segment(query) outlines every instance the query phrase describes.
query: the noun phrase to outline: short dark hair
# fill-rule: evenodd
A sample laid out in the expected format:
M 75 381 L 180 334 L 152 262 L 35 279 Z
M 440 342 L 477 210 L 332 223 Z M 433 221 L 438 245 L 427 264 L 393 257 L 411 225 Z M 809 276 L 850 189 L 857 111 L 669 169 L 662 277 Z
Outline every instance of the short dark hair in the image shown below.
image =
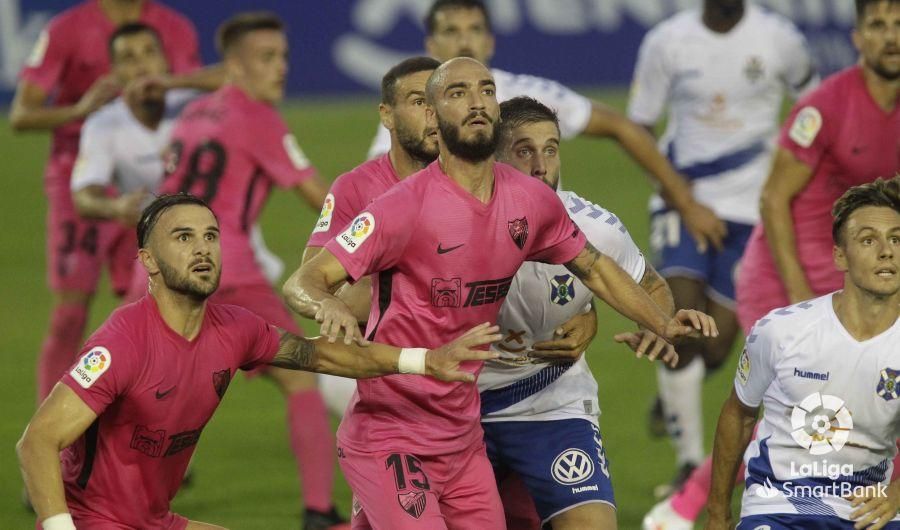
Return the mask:
M 505 101 L 500 104 L 500 114 L 499 133 L 501 140 L 500 145 L 505 145 L 512 130 L 522 125 L 543 122 L 552 122 L 559 132 L 559 123 L 557 113 L 545 105 L 533 98 L 526 96 L 519 96 Z
M 900 174 L 891 179 L 887 180 L 879 178 L 872 182 L 852 187 L 848 190 L 836 201 L 832 210 L 833 221 L 832 230 L 833 241 L 838 245 L 842 245 L 844 241 L 842 229 L 852 213 L 858 209 L 869 206 L 891 208 L 900 214 Z
M 236 14 L 221 24 L 216 31 L 216 45 L 221 56 L 226 54 L 249 33 L 261 30 L 285 31 L 285 25 L 279 16 L 274 13 L 266 11 L 254 11 Z
M 217 218 L 214 213 L 205 201 L 195 196 L 182 192 L 175 194 L 170 194 L 159 196 L 144 209 L 136 228 L 139 248 L 144 248 L 153 229 L 164 212 L 173 207 L 183 205 L 197 205 L 206 208 L 212 212 L 213 216 Z
M 869 5 L 873 5 L 881 3 L 886 1 L 892 3 L 900 3 L 900 0 L 855 0 L 856 14 L 856 23 L 860 24 L 864 16 L 865 12 Z
M 424 24 L 427 35 L 432 35 L 436 28 L 436 18 L 438 13 L 445 10 L 456 9 L 476 9 L 482 11 L 488 31 L 493 32 L 490 14 L 483 2 L 480 0 L 436 0 L 429 9 L 424 19 Z
M 393 67 L 382 77 L 381 87 L 382 103 L 389 105 L 393 105 L 396 101 L 396 86 L 398 81 L 402 78 L 415 73 L 434 70 L 440 66 L 440 62 L 430 57 L 422 56 L 417 56 L 404 60 Z
M 141 33 L 148 33 L 152 35 L 160 46 L 162 46 L 162 40 L 156 29 L 146 24 L 138 22 L 134 22 L 121 25 L 112 33 L 107 42 L 109 56 L 112 61 L 115 41 L 121 37 L 129 36 Z

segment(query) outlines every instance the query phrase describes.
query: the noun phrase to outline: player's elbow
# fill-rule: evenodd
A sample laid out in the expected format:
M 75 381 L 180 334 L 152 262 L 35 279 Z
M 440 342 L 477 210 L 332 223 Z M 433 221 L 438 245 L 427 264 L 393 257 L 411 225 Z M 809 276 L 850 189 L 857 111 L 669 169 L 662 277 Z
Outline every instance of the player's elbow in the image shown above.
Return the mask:
M 789 200 L 783 194 L 768 186 L 765 186 L 760 195 L 759 204 L 760 214 L 764 220 L 771 219 L 773 215 L 780 213 L 789 207 Z

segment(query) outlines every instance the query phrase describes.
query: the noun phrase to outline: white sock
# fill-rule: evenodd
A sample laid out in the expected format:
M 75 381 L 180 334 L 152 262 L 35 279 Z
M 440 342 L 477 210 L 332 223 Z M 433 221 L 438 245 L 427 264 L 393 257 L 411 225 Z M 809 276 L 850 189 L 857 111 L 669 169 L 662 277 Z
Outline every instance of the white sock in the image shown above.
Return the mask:
M 704 361 L 698 356 L 693 359 L 688 365 L 677 371 L 668 370 L 660 364 L 657 368 L 657 381 L 668 432 L 675 448 L 678 466 L 690 463 L 698 465 L 704 460 L 702 409 L 702 387 L 705 371 Z

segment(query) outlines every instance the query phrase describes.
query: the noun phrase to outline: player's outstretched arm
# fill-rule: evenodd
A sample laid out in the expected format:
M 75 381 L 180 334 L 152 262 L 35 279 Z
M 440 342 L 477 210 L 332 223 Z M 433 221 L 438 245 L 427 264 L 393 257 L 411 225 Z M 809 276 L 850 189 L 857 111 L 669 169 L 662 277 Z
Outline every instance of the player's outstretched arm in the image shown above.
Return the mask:
M 673 317 L 669 317 L 626 272 L 607 256 L 601 253 L 588 242 L 583 250 L 572 260 L 564 265 L 574 274 L 597 296 L 624 316 L 636 322 L 644 328 L 669 341 L 700 332 L 704 336 L 716 336 L 718 332 L 713 319 L 704 313 L 693 310 L 680 310 Z
M 757 419 L 759 408 L 751 408 L 742 403 L 733 388 L 731 394 L 723 406 L 718 422 L 713 449 L 712 474 L 712 482 L 707 509 L 709 513 L 706 530 L 729 530 L 733 529 L 731 509 L 731 501 L 736 475 L 743 455 L 752 437 L 753 429 Z
M 652 362 L 658 358 L 673 367 L 677 366 L 678 356 L 673 345 L 649 330 L 640 330 L 636 332 L 617 333 L 614 337 L 615 342 L 624 343 L 635 352 L 638 358 L 645 357 Z M 675 312 L 674 300 L 670 289 L 667 283 L 649 263 L 645 262 L 645 269 L 639 285 L 667 316 L 671 317 Z
M 792 201 L 809 183 L 813 174 L 813 170 L 794 156 L 791 152 L 783 148 L 777 148 L 772 168 L 762 190 L 760 202 L 761 215 L 765 231 L 765 236 L 779 273 L 787 290 L 789 299 L 792 304 L 815 297 L 798 258 L 794 225 L 790 206 Z
M 24 80 L 18 84 L 14 98 L 10 108 L 9 118 L 12 128 L 17 131 L 34 130 L 50 130 L 70 122 L 84 118 L 115 97 L 119 90 L 119 86 L 111 75 L 98 78 L 77 103 L 71 105 L 55 106 L 45 106 L 49 94 L 37 85 Z
M 359 323 L 363 326 L 367 322 L 371 307 L 372 286 L 371 275 L 360 279 L 354 284 L 347 283 L 339 284 L 331 293 L 347 304 Z M 307 246 L 304 250 L 301 260 L 301 266 L 320 253 L 324 247 L 311 247 Z
M 348 305 L 332 294 L 339 284 L 348 281 L 349 275 L 343 266 L 331 252 L 324 248 L 312 258 L 301 265 L 286 282 L 283 288 L 283 294 L 290 308 L 304 317 L 314 319 L 321 324 L 321 333 L 332 343 L 343 332 L 345 344 L 349 344 L 355 340 L 361 344 L 367 344 L 359 329 L 357 321 Z
M 93 410 L 66 385 L 61 383 L 56 385 L 30 421 L 16 447 L 19 464 L 29 498 L 39 521 L 44 522 L 48 517 L 59 516 L 53 521 L 66 520 L 68 512 L 61 473 L 59 454 L 61 450 L 70 445 L 84 433 L 97 417 Z M 67 526 L 60 523 L 55 528 L 74 530 L 74 525 Z
M 622 147 L 660 186 L 663 197 L 669 205 L 679 212 L 688 231 L 695 239 L 702 253 L 710 245 L 721 251 L 723 240 L 727 233 L 726 225 L 713 211 L 697 202 L 694 198 L 689 181 L 671 166 L 668 160 L 659 152 L 653 137 L 646 128 L 613 109 L 594 100 L 592 107 L 591 116 L 583 134 L 600 137 L 613 137 Z
M 498 327 L 484 323 L 471 329 L 447 345 L 431 350 L 420 348 L 403 349 L 387 345 L 374 343 L 364 347 L 353 344 L 334 343 L 321 338 L 306 338 L 283 332 L 281 338 L 278 352 L 271 364 L 281 368 L 303 370 L 353 378 L 365 378 L 400 373 L 429 375 L 443 381 L 475 382 L 474 374 L 460 369 L 460 364 L 465 361 L 480 361 L 498 358 L 498 354 L 491 351 L 473 349 L 502 339 Z
M 107 195 L 105 187 L 98 185 L 92 185 L 72 192 L 72 200 L 80 216 L 89 219 L 96 219 L 115 220 L 127 226 L 136 226 L 140 218 L 142 207 L 149 195 L 144 188 L 113 197 Z

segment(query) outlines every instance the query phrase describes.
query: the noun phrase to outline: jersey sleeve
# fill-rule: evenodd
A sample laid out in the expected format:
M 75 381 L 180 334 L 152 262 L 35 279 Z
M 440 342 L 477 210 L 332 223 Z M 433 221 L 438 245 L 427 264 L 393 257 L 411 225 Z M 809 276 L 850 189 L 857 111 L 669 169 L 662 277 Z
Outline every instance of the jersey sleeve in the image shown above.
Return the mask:
M 779 21 L 778 30 L 779 54 L 783 62 L 782 78 L 785 85 L 795 99 L 818 85 L 819 78 L 814 61 L 810 53 L 810 48 L 803 34 L 788 20 Z
M 518 75 L 513 78 L 513 87 L 505 87 L 506 92 L 515 96 L 528 96 L 534 98 L 555 111 L 558 116 L 561 135 L 563 139 L 570 139 L 582 133 L 587 126 L 591 117 L 593 105 L 589 99 L 557 82 L 543 78 L 531 76 Z
M 759 407 L 766 391 L 774 380 L 776 375 L 774 363 L 777 345 L 772 330 L 771 323 L 763 319 L 754 326 L 746 340 L 745 346 L 740 356 L 734 382 L 734 388 L 737 396 L 744 405 L 754 408 Z
M 601 213 L 595 218 L 589 216 L 590 222 L 577 223 L 586 236 L 586 240 L 598 250 L 609 257 L 614 261 L 638 283 L 642 280 L 646 267 L 645 258 L 635 243 L 624 225 L 615 214 L 598 207 L 594 207 Z
M 376 134 L 367 154 L 367 159 L 373 159 L 390 151 L 391 143 L 390 133 L 384 126 L 379 123 Z
M 359 214 L 334 237 L 325 244 L 325 248 L 331 252 L 343 266 L 353 281 L 376 272 L 390 268 L 398 262 L 408 245 L 412 232 L 411 227 L 416 226 L 419 209 L 408 207 L 416 202 L 407 189 L 400 190 L 396 189 L 372 202 L 364 211 Z
M 99 416 L 104 410 L 128 389 L 137 378 L 139 371 L 138 362 L 140 356 L 130 339 L 123 332 L 111 332 L 107 323 L 87 341 L 75 363 L 60 381 L 71 389 Z
M 254 154 L 258 163 L 278 186 L 284 188 L 289 188 L 315 176 L 316 171 L 300 147 L 295 137 L 274 109 L 271 113 L 263 119 L 257 120 L 256 138 L 251 138 L 252 144 L 248 147 Z
M 790 152 L 799 160 L 812 169 L 816 168 L 819 162 L 831 144 L 831 136 L 837 124 L 832 122 L 829 115 L 830 105 L 825 93 L 821 90 L 815 90 L 795 104 L 781 129 L 779 137 L 779 146 Z
M 48 94 L 56 87 L 69 60 L 70 48 L 70 42 L 64 34 L 63 26 L 58 19 L 52 19 L 40 34 L 20 73 L 20 79 L 38 86 Z
M 569 216 L 563 204 L 552 190 L 542 183 L 534 187 L 535 191 L 533 204 L 537 210 L 539 223 L 535 231 L 535 241 L 526 260 L 557 264 L 567 263 L 573 259 L 584 249 L 586 242 L 585 235 Z
M 277 328 L 249 311 L 241 310 L 236 317 L 236 324 L 244 335 L 243 350 L 239 358 L 239 366 L 241 370 L 250 370 L 258 366 L 270 363 L 275 357 L 278 352 L 280 341 L 280 333 Z
M 93 185 L 107 186 L 112 184 L 115 164 L 112 146 L 112 135 L 114 131 L 104 122 L 102 114 L 95 113 L 87 119 L 81 133 L 78 156 L 72 172 L 71 189 L 74 192 Z
M 308 242 L 307 247 L 323 247 L 329 241 L 333 239 L 363 210 L 366 205 L 361 203 L 358 190 L 354 185 L 351 178 L 352 174 L 344 174 L 334 181 L 326 197 L 324 204 Z
M 627 115 L 632 121 L 644 125 L 653 125 L 660 119 L 666 104 L 671 84 L 671 73 L 666 64 L 666 50 L 663 42 L 663 37 L 658 29 L 654 29 L 645 36 L 639 49 L 638 56 L 632 80 L 627 108 Z

